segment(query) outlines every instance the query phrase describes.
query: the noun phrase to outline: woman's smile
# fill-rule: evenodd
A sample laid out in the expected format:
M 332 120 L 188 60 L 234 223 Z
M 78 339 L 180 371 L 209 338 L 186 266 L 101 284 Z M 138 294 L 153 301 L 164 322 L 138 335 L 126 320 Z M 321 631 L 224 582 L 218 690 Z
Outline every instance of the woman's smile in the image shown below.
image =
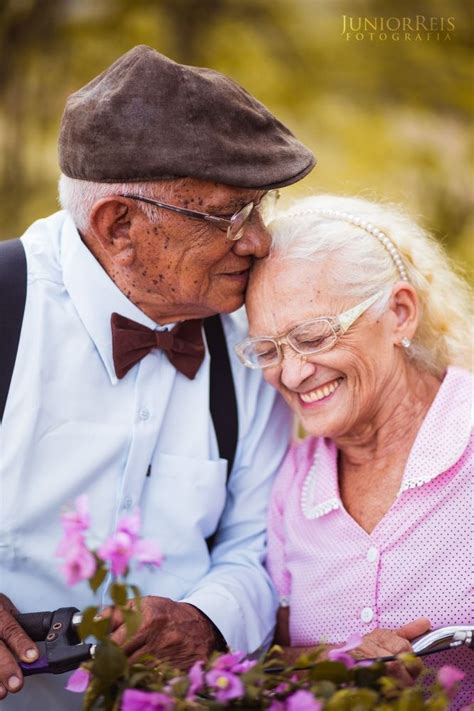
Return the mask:
M 306 409 L 313 407 L 320 403 L 328 401 L 337 389 L 344 379 L 343 377 L 338 377 L 319 386 L 318 387 L 304 393 L 298 393 L 301 406 Z

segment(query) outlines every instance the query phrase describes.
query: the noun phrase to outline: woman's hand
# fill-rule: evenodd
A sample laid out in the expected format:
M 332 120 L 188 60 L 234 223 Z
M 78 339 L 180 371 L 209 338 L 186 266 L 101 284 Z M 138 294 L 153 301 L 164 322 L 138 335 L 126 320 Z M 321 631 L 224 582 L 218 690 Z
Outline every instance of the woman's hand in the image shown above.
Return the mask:
M 349 653 L 357 659 L 369 659 L 387 656 L 392 656 L 413 651 L 410 641 L 427 632 L 431 626 L 430 620 L 424 616 L 393 630 L 379 628 L 365 635 L 361 644 Z M 277 616 L 277 625 L 274 643 L 282 645 L 284 651 L 283 658 L 287 664 L 294 664 L 300 655 L 310 652 L 315 647 L 289 647 L 289 623 L 290 607 L 280 607 Z M 406 686 L 412 686 L 420 670 L 415 668 L 408 671 L 403 665 L 397 662 L 388 662 L 387 666 L 390 673 Z M 335 645 L 328 648 L 334 648 L 339 645 Z
M 377 629 L 364 636 L 362 643 L 351 654 L 356 658 L 375 658 L 412 652 L 410 641 L 427 632 L 431 626 L 430 620 L 425 617 L 421 617 L 395 630 L 383 629 Z M 412 685 L 418 676 L 419 670 L 415 669 L 409 671 L 401 664 L 397 662 L 391 662 L 387 665 L 391 674 L 396 677 L 405 685 Z

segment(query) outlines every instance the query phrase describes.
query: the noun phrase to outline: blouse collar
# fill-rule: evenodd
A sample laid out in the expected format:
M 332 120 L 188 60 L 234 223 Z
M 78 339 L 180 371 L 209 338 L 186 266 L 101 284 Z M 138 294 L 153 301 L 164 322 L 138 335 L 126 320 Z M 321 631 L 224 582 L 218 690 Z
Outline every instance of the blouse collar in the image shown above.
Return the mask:
M 456 367 L 449 367 L 436 396 L 419 430 L 408 459 L 398 496 L 408 489 L 425 485 L 450 468 L 459 460 L 469 444 L 472 428 L 473 404 L 473 382 L 471 373 Z M 304 480 L 301 492 L 301 508 L 306 518 L 311 519 L 318 518 L 342 506 L 339 490 L 337 466 L 337 449 L 335 443 L 329 439 L 315 438 L 308 453 L 314 461 Z

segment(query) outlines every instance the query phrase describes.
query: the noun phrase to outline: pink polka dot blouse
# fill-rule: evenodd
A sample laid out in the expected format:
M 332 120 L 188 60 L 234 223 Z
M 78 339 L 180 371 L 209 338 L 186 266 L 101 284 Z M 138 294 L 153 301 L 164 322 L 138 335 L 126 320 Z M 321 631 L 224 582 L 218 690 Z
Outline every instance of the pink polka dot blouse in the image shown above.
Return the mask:
M 365 634 L 378 627 L 394 629 L 420 616 L 428 616 L 434 628 L 451 624 L 472 624 L 474 620 L 473 517 L 473 461 L 474 445 L 472 435 L 473 386 L 471 373 L 450 367 L 419 431 L 408 460 L 398 495 L 391 507 L 369 535 L 345 510 L 339 494 L 337 472 L 337 449 L 331 440 L 311 437 L 290 449 L 275 482 L 269 513 L 267 566 L 280 597 L 280 605 L 290 605 L 290 637 L 292 646 L 310 646 L 319 642 L 342 643 L 353 633 Z M 474 651 L 465 648 L 432 655 L 424 659 L 428 667 L 435 668 L 448 663 L 460 667 L 467 674 L 453 709 L 474 700 Z

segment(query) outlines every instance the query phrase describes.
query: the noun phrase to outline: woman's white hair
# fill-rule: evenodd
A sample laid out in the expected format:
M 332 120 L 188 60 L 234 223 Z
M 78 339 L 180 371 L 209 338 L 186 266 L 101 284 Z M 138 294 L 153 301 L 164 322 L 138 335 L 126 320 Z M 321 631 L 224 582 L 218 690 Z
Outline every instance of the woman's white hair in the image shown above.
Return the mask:
M 353 217 L 383 232 L 395 246 L 400 256 L 409 281 L 416 290 L 421 308 L 420 323 L 407 354 L 419 368 L 441 376 L 448 365 L 456 365 L 472 370 L 472 300 L 469 285 L 456 271 L 439 243 L 398 208 L 368 201 L 364 199 L 327 195 L 299 199 L 287 210 L 276 215 L 269 225 L 272 238 L 271 257 L 321 261 L 330 258 L 335 287 L 362 300 L 385 288 L 387 298 L 382 302 L 386 306 L 393 285 L 401 279 L 400 270 L 394 258 L 374 234 L 350 221 L 347 216 Z
M 176 187 L 176 180 L 166 180 L 150 182 L 116 183 L 99 183 L 90 181 L 74 179 L 61 174 L 59 181 L 59 200 L 61 207 L 70 213 L 77 228 L 84 232 L 88 231 L 91 210 L 96 202 L 103 198 L 117 195 L 145 197 L 166 200 L 171 190 L 171 184 Z M 151 222 L 157 222 L 159 218 L 158 208 L 146 203 L 136 201 L 137 205 Z

